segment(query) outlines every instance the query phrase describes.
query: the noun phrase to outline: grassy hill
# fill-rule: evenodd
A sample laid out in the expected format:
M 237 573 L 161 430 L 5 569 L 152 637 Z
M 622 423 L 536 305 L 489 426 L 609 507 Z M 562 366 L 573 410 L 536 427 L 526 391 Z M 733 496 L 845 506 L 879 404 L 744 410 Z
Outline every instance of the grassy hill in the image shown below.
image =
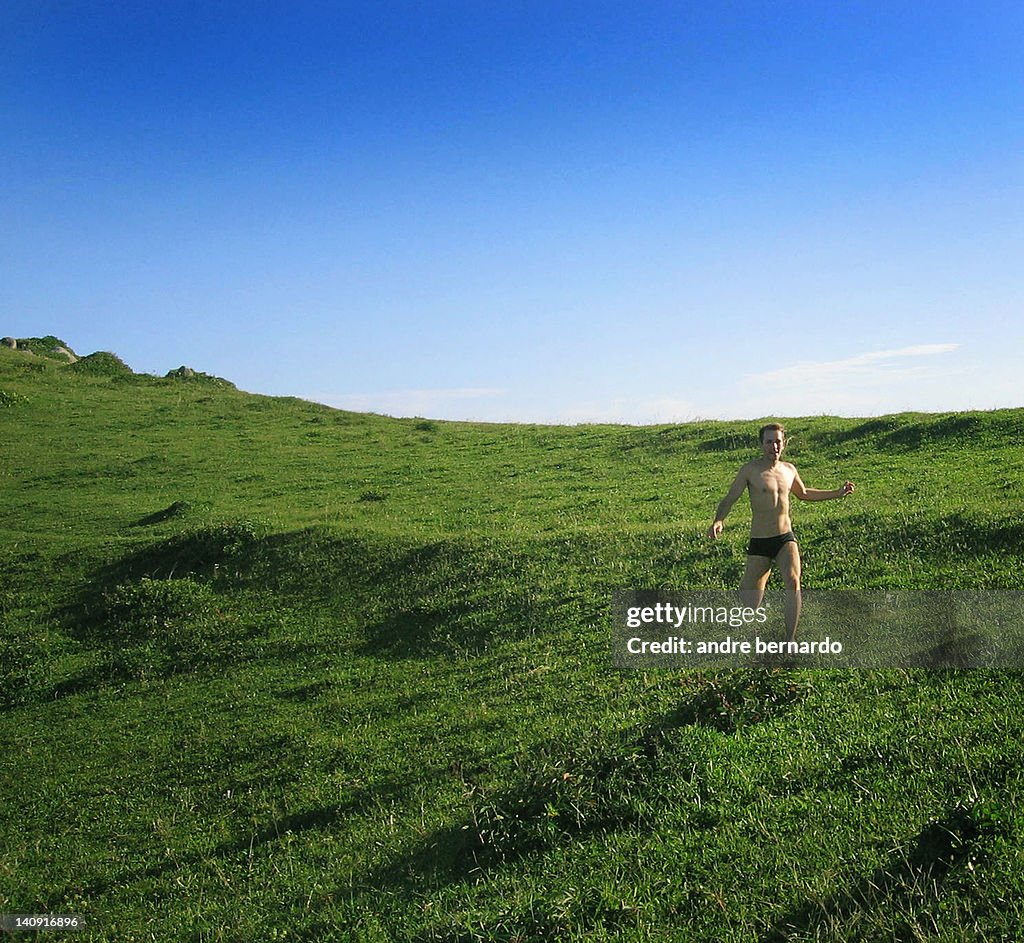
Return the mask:
M 1024 920 L 1024 822 L 1020 752 L 1024 699 L 1018 675 L 990 672 L 753 670 L 716 674 L 613 672 L 607 611 L 615 589 L 734 586 L 742 573 L 748 511 L 738 505 L 718 543 L 702 536 L 739 463 L 755 454 L 756 423 L 555 427 L 390 419 L 246 393 L 206 374 L 136 375 L 111 353 L 69 358 L 56 337 L 0 348 L 0 425 L 4 513 L 0 521 L 0 724 L 6 749 L 0 773 L 0 913 L 82 913 L 89 924 L 75 939 L 112 941 L 387 940 L 1010 940 Z M 857 482 L 853 498 L 793 509 L 809 587 L 1018 588 L 1024 545 L 1024 409 L 983 413 L 787 419 L 790 458 L 811 488 Z

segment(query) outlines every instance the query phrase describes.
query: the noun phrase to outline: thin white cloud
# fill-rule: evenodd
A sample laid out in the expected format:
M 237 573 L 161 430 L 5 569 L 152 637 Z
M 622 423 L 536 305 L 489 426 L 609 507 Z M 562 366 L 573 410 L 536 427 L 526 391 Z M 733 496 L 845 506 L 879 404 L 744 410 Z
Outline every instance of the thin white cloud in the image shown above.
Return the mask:
M 842 359 L 827 361 L 805 361 L 770 370 L 744 376 L 734 388 L 724 392 L 723 400 L 711 414 L 742 416 L 787 415 L 818 415 L 865 416 L 914 410 L 923 411 L 964 408 L 968 405 L 964 390 L 975 390 L 978 378 L 976 365 L 950 355 L 961 348 L 956 343 L 931 343 L 862 353 Z
M 931 357 L 952 352 L 961 345 L 948 344 L 924 344 L 889 350 L 868 352 L 840 360 L 820 362 L 807 361 L 770 371 L 748 375 L 744 379 L 745 383 L 794 385 L 806 388 L 840 383 L 889 381 L 923 375 L 931 369 L 931 365 L 921 365 L 915 362 L 918 358 Z
M 989 408 L 1015 400 L 1005 389 L 1000 396 L 983 394 L 998 377 L 994 373 L 982 378 L 977 364 L 949 355 L 961 349 L 957 343 L 934 343 L 865 352 L 832 361 L 804 361 L 746 376 L 714 392 L 703 388 L 700 398 L 678 398 L 671 395 L 623 395 L 622 389 L 575 400 L 561 398 L 543 390 L 518 391 L 491 387 L 397 390 L 368 393 L 310 395 L 306 398 L 350 411 L 378 413 L 398 417 L 422 416 L 436 419 L 555 424 L 612 423 L 633 425 L 685 422 L 701 418 L 740 419 L 773 416 L 821 415 L 864 416 L 911 410 L 931 411 L 962 408 Z M 1006 386 L 1005 370 L 1001 382 Z

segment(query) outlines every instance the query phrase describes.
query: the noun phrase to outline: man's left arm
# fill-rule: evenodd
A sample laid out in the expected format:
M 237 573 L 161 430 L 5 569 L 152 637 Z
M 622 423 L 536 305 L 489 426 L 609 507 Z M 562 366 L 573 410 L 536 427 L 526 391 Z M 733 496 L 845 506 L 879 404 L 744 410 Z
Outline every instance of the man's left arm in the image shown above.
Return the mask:
M 824 501 L 844 498 L 855 490 L 854 485 L 851 481 L 846 481 L 840 488 L 832 490 L 810 489 L 805 486 L 799 474 L 794 467 L 794 477 L 791 490 L 796 497 L 805 501 Z

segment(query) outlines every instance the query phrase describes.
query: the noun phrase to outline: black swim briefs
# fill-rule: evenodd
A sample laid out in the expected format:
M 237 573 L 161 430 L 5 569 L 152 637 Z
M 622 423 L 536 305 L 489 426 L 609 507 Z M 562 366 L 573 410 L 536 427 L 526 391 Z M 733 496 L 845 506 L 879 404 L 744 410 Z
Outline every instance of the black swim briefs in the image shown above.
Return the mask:
M 773 560 L 778 554 L 784 544 L 797 541 L 794 534 L 792 531 L 766 538 L 751 537 L 747 551 L 747 555 L 762 556 Z

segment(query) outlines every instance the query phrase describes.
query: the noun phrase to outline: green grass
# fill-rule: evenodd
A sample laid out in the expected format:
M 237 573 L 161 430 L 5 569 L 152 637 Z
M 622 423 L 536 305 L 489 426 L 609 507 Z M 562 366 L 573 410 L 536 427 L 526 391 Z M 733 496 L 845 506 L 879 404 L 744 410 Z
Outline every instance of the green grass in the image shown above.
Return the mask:
M 1024 822 L 1020 752 L 1023 695 L 1017 674 L 989 672 L 750 670 L 619 674 L 611 669 L 608 610 L 615 589 L 735 586 L 742 571 L 748 512 L 737 504 L 720 542 L 703 539 L 711 515 L 740 463 L 752 455 L 752 423 L 555 427 L 398 420 L 243 393 L 216 378 L 135 376 L 106 354 L 82 368 L 46 355 L 61 343 L 49 337 L 18 351 L 1 348 L 0 717 L 6 754 L 0 772 L 0 913 L 83 913 L 89 925 L 74 938 L 93 941 L 406 940 L 812 941 L 1013 939 L 1024 918 Z M 1024 544 L 1024 410 L 982 413 L 786 420 L 792 459 L 811 488 L 856 481 L 850 500 L 794 507 L 809 587 L 1017 588 Z

